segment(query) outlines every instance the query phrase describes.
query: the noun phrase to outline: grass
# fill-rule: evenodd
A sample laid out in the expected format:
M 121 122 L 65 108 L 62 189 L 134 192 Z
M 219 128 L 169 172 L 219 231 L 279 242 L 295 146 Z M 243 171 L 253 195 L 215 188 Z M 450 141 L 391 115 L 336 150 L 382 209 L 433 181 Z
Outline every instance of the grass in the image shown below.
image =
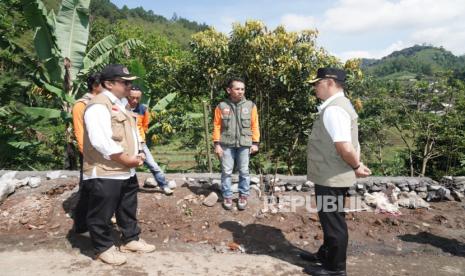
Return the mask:
M 191 149 L 186 147 L 182 144 L 180 140 L 175 140 L 170 143 L 163 145 L 152 145 L 151 152 L 157 162 L 165 172 L 183 172 L 190 171 L 196 167 L 195 155 L 196 153 L 195 149 Z

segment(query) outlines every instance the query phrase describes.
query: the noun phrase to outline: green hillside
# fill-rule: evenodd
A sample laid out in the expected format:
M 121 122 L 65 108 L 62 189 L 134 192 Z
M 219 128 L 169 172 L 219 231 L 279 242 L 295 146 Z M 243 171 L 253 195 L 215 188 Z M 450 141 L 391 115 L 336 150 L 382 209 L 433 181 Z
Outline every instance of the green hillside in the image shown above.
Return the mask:
M 440 72 L 451 70 L 463 70 L 465 67 L 465 56 L 458 57 L 441 47 L 415 45 L 415 46 L 396 51 L 385 57 L 379 60 L 373 59 L 362 59 L 362 67 L 366 73 L 382 78 L 399 79 L 415 77 L 420 75 L 427 76 L 432 76 Z
M 130 9 L 124 6 L 120 9 L 109 0 L 91 0 L 90 10 L 91 14 L 91 21 L 97 24 L 91 24 L 91 27 L 98 26 L 102 26 L 110 32 L 113 24 L 126 22 L 132 26 L 136 25 L 141 27 L 145 30 L 151 31 L 166 37 L 171 41 L 176 43 L 184 47 L 188 47 L 191 35 L 199 31 L 205 30 L 208 26 L 204 24 L 199 23 L 185 19 L 174 14 L 172 18 L 168 19 L 160 15 L 155 14 L 152 10 L 147 11 L 141 7 Z M 44 4 L 50 9 L 58 10 L 61 0 L 43 0 Z M 100 34 L 98 38 L 102 37 L 108 33 Z M 90 40 L 91 44 L 95 41 Z

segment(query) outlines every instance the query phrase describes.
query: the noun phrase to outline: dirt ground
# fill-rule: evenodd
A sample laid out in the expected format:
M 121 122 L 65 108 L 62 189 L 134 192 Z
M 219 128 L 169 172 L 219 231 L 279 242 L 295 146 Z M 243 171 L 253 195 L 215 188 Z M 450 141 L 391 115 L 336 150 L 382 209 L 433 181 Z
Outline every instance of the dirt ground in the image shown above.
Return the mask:
M 157 246 L 157 252 L 143 255 L 128 254 L 128 263 L 121 267 L 113 267 L 92 260 L 93 254 L 90 240 L 70 232 L 72 221 L 69 215 L 76 202 L 78 178 L 72 177 L 44 181 L 37 189 L 20 188 L 0 205 L 0 259 L 1 275 L 219 275 L 305 275 L 303 269 L 310 264 L 299 259 L 298 253 L 304 251 L 315 251 L 322 242 L 322 234 L 317 215 L 309 212 L 303 207 L 297 208 L 295 212 L 261 213 L 264 204 L 253 191 L 246 211 L 225 211 L 219 201 L 214 207 L 207 207 L 201 204 L 201 199 L 210 192 L 204 188 L 184 184 L 183 175 L 168 175 L 168 179 L 175 179 L 179 187 L 172 196 L 166 196 L 152 190 L 141 188 L 139 195 L 139 220 L 143 238 Z M 348 275 L 465 275 L 465 202 L 437 202 L 431 204 L 431 209 L 401 209 L 402 215 L 396 216 L 371 212 L 348 213 L 347 219 L 350 235 L 348 254 Z M 311 196 L 309 192 L 288 192 L 283 195 Z M 141 185 L 148 174 L 140 174 L 139 181 Z M 114 235 L 117 242 L 119 233 L 115 225 Z

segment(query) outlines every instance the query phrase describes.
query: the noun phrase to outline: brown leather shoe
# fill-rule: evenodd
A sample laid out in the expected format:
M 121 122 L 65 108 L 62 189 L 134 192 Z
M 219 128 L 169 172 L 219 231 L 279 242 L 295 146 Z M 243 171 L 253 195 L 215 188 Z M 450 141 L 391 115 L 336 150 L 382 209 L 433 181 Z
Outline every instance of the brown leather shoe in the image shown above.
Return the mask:
M 125 264 L 127 260 L 125 256 L 119 252 L 117 250 L 115 246 L 111 247 L 105 251 L 97 255 L 96 259 L 100 260 L 105 263 L 112 265 L 120 265 Z
M 138 239 L 140 240 L 135 240 L 131 241 L 124 245 L 120 246 L 120 251 L 125 253 L 130 252 L 145 253 L 149 253 L 155 251 L 156 247 L 153 245 L 147 243 L 142 239 Z

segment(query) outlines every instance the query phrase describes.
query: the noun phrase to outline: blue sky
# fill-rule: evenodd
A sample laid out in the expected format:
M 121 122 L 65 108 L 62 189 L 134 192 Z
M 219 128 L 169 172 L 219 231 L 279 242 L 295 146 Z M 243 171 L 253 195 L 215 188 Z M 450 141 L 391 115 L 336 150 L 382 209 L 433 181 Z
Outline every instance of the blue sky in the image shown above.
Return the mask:
M 169 19 L 175 13 L 181 17 L 210 25 L 223 32 L 229 33 L 233 22 L 238 22 L 242 23 L 249 19 L 255 19 L 263 21 L 269 28 L 274 28 L 279 25 L 283 25 L 290 31 L 297 31 L 305 29 L 318 29 L 320 34 L 317 40 L 318 44 L 343 60 L 354 57 L 380 58 L 394 51 L 417 44 L 425 43 L 443 47 L 457 55 L 465 55 L 465 4 L 463 0 L 309 0 L 237 0 L 233 1 L 209 0 L 172 0 L 168 1 L 154 0 L 133 0 L 129 1 L 119 0 L 110 0 L 119 7 L 126 5 L 130 8 L 142 6 L 147 10 L 153 10 L 155 14 L 163 15 Z

